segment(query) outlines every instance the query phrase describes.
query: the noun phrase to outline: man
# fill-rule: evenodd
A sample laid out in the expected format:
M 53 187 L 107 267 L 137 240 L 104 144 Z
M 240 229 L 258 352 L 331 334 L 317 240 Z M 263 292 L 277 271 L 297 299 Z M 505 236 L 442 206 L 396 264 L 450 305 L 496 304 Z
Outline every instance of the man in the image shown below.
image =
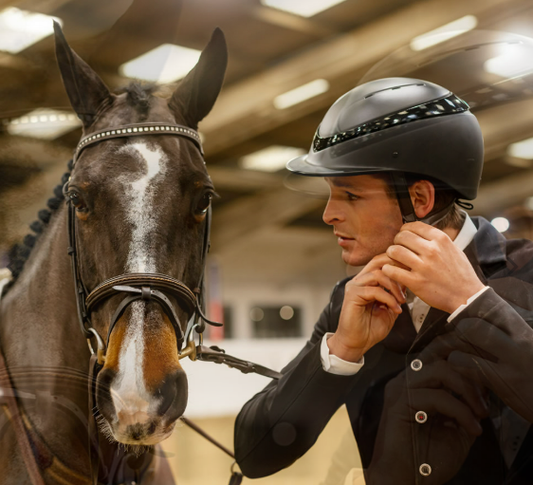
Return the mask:
M 325 177 L 330 187 L 330 197 L 322 219 L 334 229 L 345 263 L 355 266 L 365 265 L 360 273 L 337 284 L 306 346 L 282 372 L 283 376 L 251 399 L 238 416 L 235 428 L 236 459 L 245 475 L 253 478 L 270 474 L 290 465 L 310 448 L 337 408 L 345 403 L 359 448 L 367 484 L 533 484 L 533 432 L 528 431 L 533 420 L 533 329 L 532 243 L 506 240 L 482 218 L 471 219 L 460 208 L 476 197 L 483 163 L 483 144 L 479 125 L 464 102 L 439 85 L 415 79 L 393 78 L 369 82 L 350 91 L 331 107 L 317 131 L 309 154 L 289 162 L 288 169 L 300 174 Z

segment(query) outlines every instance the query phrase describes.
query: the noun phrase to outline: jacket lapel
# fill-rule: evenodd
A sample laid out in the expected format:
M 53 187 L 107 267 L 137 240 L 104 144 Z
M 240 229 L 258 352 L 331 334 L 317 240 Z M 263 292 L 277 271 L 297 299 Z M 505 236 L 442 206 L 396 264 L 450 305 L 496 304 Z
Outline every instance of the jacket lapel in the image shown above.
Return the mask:
M 409 353 L 413 352 L 418 353 L 434 339 L 439 335 L 443 334 L 445 325 L 450 314 L 446 312 L 433 308 L 431 308 L 424 321 L 409 352 Z

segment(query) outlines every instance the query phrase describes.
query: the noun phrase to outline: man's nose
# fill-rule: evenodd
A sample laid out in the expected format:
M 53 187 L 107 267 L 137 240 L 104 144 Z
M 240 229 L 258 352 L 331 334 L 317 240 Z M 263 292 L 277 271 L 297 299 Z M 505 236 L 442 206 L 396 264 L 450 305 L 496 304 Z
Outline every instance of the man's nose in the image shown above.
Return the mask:
M 331 225 L 335 224 L 336 222 L 340 222 L 344 220 L 344 216 L 339 206 L 338 202 L 330 196 L 330 197 L 324 210 L 322 217 L 323 220 L 326 224 Z

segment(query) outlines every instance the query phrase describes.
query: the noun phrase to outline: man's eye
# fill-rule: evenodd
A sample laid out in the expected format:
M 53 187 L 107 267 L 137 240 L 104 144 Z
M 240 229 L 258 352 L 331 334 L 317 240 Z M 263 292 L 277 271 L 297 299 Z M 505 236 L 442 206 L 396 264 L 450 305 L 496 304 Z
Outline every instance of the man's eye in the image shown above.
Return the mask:
M 209 192 L 206 192 L 199 201 L 196 208 L 196 211 L 195 211 L 197 215 L 202 215 L 206 213 L 210 206 L 213 196 L 213 194 Z
M 356 195 L 349 192 L 346 192 L 346 193 L 348 200 L 355 200 L 359 199 L 359 196 Z

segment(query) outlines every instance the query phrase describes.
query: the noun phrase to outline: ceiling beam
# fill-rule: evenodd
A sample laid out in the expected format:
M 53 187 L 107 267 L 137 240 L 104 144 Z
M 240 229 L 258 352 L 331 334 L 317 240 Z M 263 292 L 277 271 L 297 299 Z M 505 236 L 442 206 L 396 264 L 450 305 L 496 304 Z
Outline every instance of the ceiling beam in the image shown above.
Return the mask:
M 224 89 L 212 112 L 202 124 L 201 129 L 206 136 L 206 152 L 211 155 L 308 114 L 327 107 L 346 89 L 346 83 L 354 86 L 359 78 L 358 73 L 367 66 L 371 66 L 399 47 L 407 45 L 413 37 L 420 35 L 466 15 L 477 15 L 480 28 L 502 19 L 502 11 L 506 15 L 515 8 L 524 4 L 523 0 L 428 0 L 421 2 L 416 2 L 353 31 L 334 38 L 287 60 L 257 75 Z M 288 109 L 278 111 L 271 102 L 276 96 L 318 78 L 326 78 L 332 86 L 329 92 Z M 230 126 L 231 136 L 227 135 Z
M 270 173 L 229 167 L 223 167 L 219 165 L 208 166 L 208 171 L 216 189 L 225 189 L 241 191 L 258 190 L 263 190 L 266 188 L 281 188 L 285 174 Z
M 477 197 L 473 203 L 474 205 L 473 214 L 480 214 L 491 218 L 506 209 L 514 205 L 522 204 L 526 198 L 533 196 L 533 170 L 516 173 L 500 180 L 484 184 L 480 189 Z
M 254 16 L 264 22 L 280 27 L 296 31 L 319 38 L 328 37 L 336 32 L 332 29 L 327 27 L 316 21 L 293 14 L 272 8 L 256 6 L 253 11 Z

